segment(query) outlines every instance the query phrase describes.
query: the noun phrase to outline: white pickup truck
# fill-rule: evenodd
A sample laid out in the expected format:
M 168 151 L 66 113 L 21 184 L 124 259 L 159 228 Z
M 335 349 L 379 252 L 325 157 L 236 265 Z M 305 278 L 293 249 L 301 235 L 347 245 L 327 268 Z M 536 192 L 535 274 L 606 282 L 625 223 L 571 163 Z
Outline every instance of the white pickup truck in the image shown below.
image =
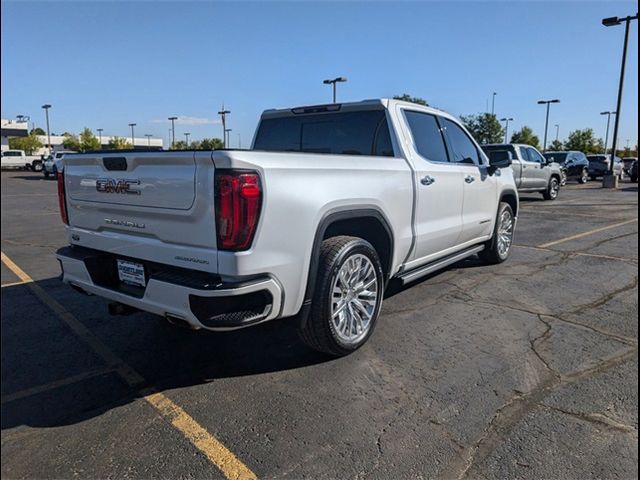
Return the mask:
M 406 102 L 384 99 L 359 102 L 264 111 L 250 150 L 90 153 L 65 155 L 58 176 L 60 206 L 70 245 L 57 251 L 65 282 L 81 291 L 111 299 L 110 312 L 119 314 L 142 309 L 195 329 L 228 330 L 294 315 L 302 340 L 312 348 L 334 355 L 346 355 L 363 344 L 373 331 L 389 279 L 406 284 L 477 253 L 488 263 L 501 263 L 510 255 L 519 204 L 508 154 L 494 156 L 491 163 L 463 126 L 453 117 L 441 111 Z
M 25 151 L 12 149 L 13 150 L 6 150 L 1 152 L 0 165 L 2 168 L 23 169 L 27 169 L 35 171 L 41 171 L 43 167 L 43 160 L 41 156 L 26 155 Z

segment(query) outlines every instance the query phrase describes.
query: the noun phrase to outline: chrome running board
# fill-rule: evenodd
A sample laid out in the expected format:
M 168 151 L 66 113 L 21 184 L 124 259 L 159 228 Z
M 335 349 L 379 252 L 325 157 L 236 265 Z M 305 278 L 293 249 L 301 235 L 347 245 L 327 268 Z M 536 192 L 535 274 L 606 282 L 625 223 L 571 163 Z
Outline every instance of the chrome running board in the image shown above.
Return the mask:
M 453 254 L 407 272 L 402 273 L 397 276 L 401 281 L 403 286 L 411 282 L 429 274 L 435 272 L 480 252 L 485 249 L 484 245 L 477 245 Z

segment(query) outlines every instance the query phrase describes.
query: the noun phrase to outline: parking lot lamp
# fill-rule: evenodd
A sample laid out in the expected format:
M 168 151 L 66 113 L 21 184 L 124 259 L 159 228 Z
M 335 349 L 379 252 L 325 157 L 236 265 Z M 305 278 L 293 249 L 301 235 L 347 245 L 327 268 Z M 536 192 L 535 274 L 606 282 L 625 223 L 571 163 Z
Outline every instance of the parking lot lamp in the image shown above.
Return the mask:
M 134 131 L 134 127 L 138 124 L 134 123 L 130 123 L 127 125 L 131 127 L 131 134 L 132 144 L 132 148 L 135 149 L 135 142 Z
M 225 129 L 225 140 L 226 144 L 230 146 L 230 132 L 233 130 L 231 129 Z
M 502 122 L 505 122 L 505 138 L 504 142 L 505 144 L 508 143 L 508 132 L 509 122 L 514 120 L 514 119 L 509 117 L 509 118 L 506 117 L 499 120 Z
M 227 148 L 226 133 L 226 115 L 232 112 L 229 112 L 231 111 L 225 109 L 223 104 L 221 109 L 218 113 L 221 117 L 223 129 L 223 148 Z
M 47 134 L 47 147 L 50 152 L 51 148 L 50 131 L 49 116 L 48 111 L 53 106 L 49 104 L 45 104 L 41 106 L 45 111 L 46 120 Z
M 151 142 L 150 141 L 153 135 L 151 134 L 145 134 L 145 138 L 146 136 L 148 140 L 148 144 L 149 148 L 151 146 Z
M 559 138 L 559 127 L 560 125 L 558 124 L 553 125 L 555 126 L 556 130 L 556 137 L 555 139 L 556 143 L 558 142 Z
M 189 144 L 189 140 L 190 132 L 185 132 L 184 134 L 185 138 L 186 147 L 188 150 Z
M 495 113 L 495 98 L 497 94 L 497 92 L 493 92 L 492 97 L 492 103 L 491 114 L 494 115 Z
M 175 121 L 179 117 L 173 116 L 168 118 L 169 121 L 170 119 L 172 127 L 171 130 L 171 147 L 172 149 L 175 144 Z
M 612 157 L 609 163 L 609 174 L 603 178 L 603 188 L 617 188 L 616 181 L 614 174 L 614 169 L 617 139 L 619 124 L 625 70 L 628 42 L 630 24 L 632 20 L 638 20 L 638 13 L 633 16 L 628 16 L 623 18 L 613 17 L 606 18 L 602 20 L 602 24 L 606 27 L 620 25 L 623 21 L 625 24 L 625 33 L 619 82 L 615 120 L 612 143 Z
M 336 84 L 339 83 L 346 82 L 348 78 L 344 77 L 337 77 L 333 79 L 327 79 L 322 82 L 325 84 L 332 85 L 333 93 L 333 102 L 335 105 L 336 101 Z
M 600 112 L 601 115 L 607 115 L 607 122 L 605 138 L 604 147 L 604 153 L 606 156 L 607 152 L 608 136 L 609 132 L 610 122 L 611 115 L 615 115 L 616 113 L 617 112 L 607 111 L 605 112 Z
M 97 131 L 99 135 L 100 149 L 102 149 L 102 133 L 104 129 L 102 128 L 97 128 Z
M 544 135 L 543 150 L 544 153 L 546 150 L 547 141 L 548 127 L 549 114 L 550 104 L 553 103 L 560 103 L 560 99 L 554 99 L 550 100 L 540 100 L 536 103 L 541 104 L 546 104 L 546 115 Z

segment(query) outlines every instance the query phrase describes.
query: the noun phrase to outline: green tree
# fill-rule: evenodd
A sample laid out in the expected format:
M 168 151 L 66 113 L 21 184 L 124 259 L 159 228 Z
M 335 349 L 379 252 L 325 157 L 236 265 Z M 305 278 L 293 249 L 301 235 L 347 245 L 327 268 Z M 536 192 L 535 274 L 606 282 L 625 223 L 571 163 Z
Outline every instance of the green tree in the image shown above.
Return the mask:
M 408 94 L 404 93 L 401 95 L 397 95 L 393 97 L 394 99 L 399 100 L 415 103 L 420 105 L 429 106 L 428 102 L 422 98 L 418 97 L 413 97 Z
M 601 153 L 604 149 L 604 145 L 603 140 L 595 137 L 593 129 L 589 128 L 580 130 L 576 130 L 570 133 L 564 147 L 568 150 L 577 150 L 586 154 L 595 153 Z
M 205 138 L 200 142 L 200 146 L 199 149 L 202 150 L 211 150 L 222 149 L 223 147 L 223 143 L 221 139 L 217 138 Z
M 554 140 L 549 146 L 548 144 L 548 150 L 553 151 L 560 151 L 564 150 L 564 143 L 558 140 Z
M 479 143 L 483 144 L 502 143 L 504 136 L 504 131 L 495 114 L 482 113 L 481 114 L 462 116 L 461 120 L 472 135 Z
M 118 150 L 129 149 L 133 147 L 129 141 L 122 137 L 114 136 L 109 139 L 108 144 L 108 148 L 111 149 Z
M 40 141 L 35 134 L 30 134 L 25 137 L 21 137 L 9 138 L 9 149 L 24 150 L 27 155 L 33 155 L 35 151 L 36 151 L 44 145 Z
M 511 139 L 511 143 L 520 143 L 530 145 L 536 148 L 540 149 L 540 141 L 538 137 L 534 134 L 532 129 L 527 126 L 523 126 L 521 130 L 513 133 Z
M 183 140 L 179 140 L 175 142 L 172 147 L 172 150 L 185 150 L 187 149 L 187 145 L 185 141 Z
M 36 127 L 31 130 L 30 134 L 35 135 L 46 135 L 46 133 L 42 128 L 38 127 Z
M 77 151 L 81 151 L 80 141 L 77 136 L 67 132 L 63 134 L 64 139 L 63 140 L 63 147 L 67 150 Z
M 89 128 L 85 128 L 81 133 L 79 137 L 80 151 L 101 150 L 101 145 L 99 140 L 93 133 Z

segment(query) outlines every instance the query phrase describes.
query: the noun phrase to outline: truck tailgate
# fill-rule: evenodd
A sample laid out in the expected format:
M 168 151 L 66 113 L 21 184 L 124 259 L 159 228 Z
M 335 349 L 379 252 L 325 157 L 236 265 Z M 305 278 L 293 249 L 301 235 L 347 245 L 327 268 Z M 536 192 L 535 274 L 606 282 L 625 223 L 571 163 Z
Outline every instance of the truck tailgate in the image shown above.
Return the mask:
M 184 151 L 180 152 L 137 152 L 64 155 L 64 175 L 66 198 L 69 217 L 71 243 L 132 257 L 210 271 L 217 269 L 217 256 L 213 196 L 215 168 L 209 152 Z

